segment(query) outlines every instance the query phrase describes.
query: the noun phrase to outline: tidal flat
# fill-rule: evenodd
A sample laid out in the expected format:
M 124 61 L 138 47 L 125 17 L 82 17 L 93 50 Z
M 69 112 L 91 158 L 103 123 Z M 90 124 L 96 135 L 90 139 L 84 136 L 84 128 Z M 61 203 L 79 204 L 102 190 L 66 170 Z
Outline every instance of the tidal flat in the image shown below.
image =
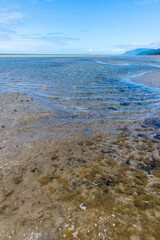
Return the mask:
M 145 70 L 149 72 L 155 70 L 158 75 L 157 58 L 129 58 L 120 57 L 68 58 L 40 58 L 0 58 L 1 64 L 0 81 L 1 85 L 0 94 L 0 227 L 0 240 L 10 239 L 17 240 L 85 240 L 159 240 L 160 232 L 159 224 L 160 218 L 160 90 L 137 84 L 127 80 L 136 73 L 139 79 Z
M 1 190 L 0 199 L 0 229 L 1 239 L 100 239 L 158 239 L 160 235 L 159 223 L 160 219 L 160 176 L 159 172 L 160 162 L 160 153 L 159 140 L 140 139 L 136 138 L 131 140 L 129 134 L 115 136 L 109 135 L 99 134 L 93 137 L 81 137 L 68 140 L 62 140 L 50 147 L 45 149 L 36 149 L 23 158 L 20 163 L 14 166 L 1 169 L 0 176 L 0 186 Z

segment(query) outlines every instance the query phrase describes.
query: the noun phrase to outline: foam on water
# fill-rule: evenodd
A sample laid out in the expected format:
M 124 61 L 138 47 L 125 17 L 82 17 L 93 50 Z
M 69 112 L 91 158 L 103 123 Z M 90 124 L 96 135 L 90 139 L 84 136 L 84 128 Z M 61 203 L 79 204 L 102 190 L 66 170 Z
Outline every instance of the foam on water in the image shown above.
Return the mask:
M 127 63 L 109 63 L 105 62 L 95 61 L 100 64 L 110 65 L 114 65 L 127 66 L 131 64 Z

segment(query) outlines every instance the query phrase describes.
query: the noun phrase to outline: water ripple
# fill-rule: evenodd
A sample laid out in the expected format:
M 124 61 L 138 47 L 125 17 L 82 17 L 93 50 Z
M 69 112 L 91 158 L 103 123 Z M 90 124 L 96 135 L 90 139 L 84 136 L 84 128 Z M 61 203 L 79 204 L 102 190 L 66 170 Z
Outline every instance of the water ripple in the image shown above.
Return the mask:
M 130 81 L 126 81 L 126 76 L 128 77 L 134 74 L 139 74 L 139 76 L 149 71 L 155 67 L 159 67 L 159 63 L 152 59 L 122 57 L 108 57 L 99 58 L 91 57 L 89 58 L 21 58 L 17 59 L 1 58 L 0 76 L 1 92 L 10 91 L 27 91 L 42 102 L 48 106 L 51 110 L 61 114 L 61 118 L 66 122 L 74 123 L 78 128 L 80 123 L 91 124 L 102 129 L 108 128 L 108 121 L 139 121 L 154 117 L 160 117 L 160 90 L 154 89 L 140 85 L 134 84 Z

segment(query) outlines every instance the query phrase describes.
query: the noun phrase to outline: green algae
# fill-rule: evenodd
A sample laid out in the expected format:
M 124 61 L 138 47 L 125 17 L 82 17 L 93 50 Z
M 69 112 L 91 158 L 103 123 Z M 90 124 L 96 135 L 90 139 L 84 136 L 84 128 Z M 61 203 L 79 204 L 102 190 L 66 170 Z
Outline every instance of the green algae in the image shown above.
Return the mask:
M 103 143 L 108 140 L 101 138 L 92 138 L 80 139 L 76 141 L 66 142 L 55 145 L 49 152 L 48 157 L 37 158 L 37 160 L 29 164 L 28 169 L 24 171 L 22 175 L 17 171 L 15 177 L 22 176 L 23 180 L 19 185 L 14 183 L 14 187 L 24 194 L 26 188 L 28 188 L 33 199 L 35 199 L 32 204 L 31 213 L 38 212 L 35 218 L 44 221 L 46 230 L 56 228 L 56 234 L 57 239 L 74 239 L 73 234 L 78 230 L 77 239 L 84 239 L 88 240 L 93 239 L 101 239 L 105 238 L 111 240 L 123 239 L 127 240 L 157 240 L 159 235 L 159 230 L 157 226 L 159 219 L 160 206 L 159 205 L 159 170 L 151 166 L 153 159 L 154 150 L 157 154 L 156 142 L 149 147 L 152 151 L 147 151 L 148 142 L 137 140 L 131 142 L 128 138 L 119 139 L 111 145 Z M 22 205 L 24 210 L 27 205 L 29 200 L 23 196 L 19 196 L 19 200 L 13 195 L 7 195 L 3 197 L 2 215 L 18 212 L 17 207 L 13 212 L 7 207 L 11 198 L 20 201 L 20 208 Z M 69 230 L 61 223 L 61 232 L 56 226 L 57 216 L 69 223 L 74 225 L 74 230 Z M 72 218 L 71 222 L 67 219 L 67 214 L 71 214 Z M 27 174 L 33 181 L 28 182 Z M 157 165 L 159 157 L 154 157 Z M 150 170 L 151 174 L 145 171 L 146 167 Z M 52 225 L 50 219 L 53 219 L 55 225 Z M 23 199 L 27 200 L 22 204 Z M 80 208 L 83 203 L 84 208 Z
M 46 185 L 51 182 L 53 181 L 53 176 L 49 176 L 48 175 L 44 176 L 40 176 L 38 179 L 39 184 L 42 186 Z

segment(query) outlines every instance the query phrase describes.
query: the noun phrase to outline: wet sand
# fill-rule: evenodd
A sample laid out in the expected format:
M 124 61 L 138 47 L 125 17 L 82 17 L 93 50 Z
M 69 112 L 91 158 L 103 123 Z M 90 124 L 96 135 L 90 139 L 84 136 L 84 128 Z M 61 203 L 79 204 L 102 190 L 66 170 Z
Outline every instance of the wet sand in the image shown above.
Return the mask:
M 131 80 L 138 83 L 145 84 L 151 87 L 160 88 L 160 69 L 159 71 L 155 70 L 156 71 L 151 71 L 147 73 L 142 76 L 133 78 Z
M 158 240 L 160 235 L 159 223 L 160 217 L 160 197 L 159 193 L 160 179 L 159 171 L 160 163 L 160 136 L 158 132 L 160 125 L 160 119 L 145 120 L 136 124 L 131 132 L 127 123 L 116 127 L 120 130 L 119 134 L 104 133 L 100 131 L 90 135 L 78 134 L 77 137 L 71 134 L 68 140 L 65 135 L 59 138 L 55 135 L 55 128 L 52 133 L 48 134 L 51 130 L 44 127 L 43 123 L 38 125 L 39 119 L 44 120 L 52 113 L 28 95 L 14 93 L 1 96 L 1 136 L 0 149 L 1 153 L 0 166 L 0 239 L 5 240 L 10 239 L 17 240 L 49 240 L 76 239 L 95 240 L 99 239 L 124 240 L 148 240 L 152 239 Z M 158 133 L 150 136 L 149 131 Z
M 160 232 L 159 226 L 160 214 L 160 201 L 159 190 L 160 178 L 159 171 L 160 163 L 159 140 L 140 139 L 135 140 L 131 140 L 129 134 L 124 134 L 117 136 L 104 136 L 102 134 L 87 138 L 83 137 L 60 141 L 50 147 L 45 147 L 42 145 L 34 149 L 21 159 L 21 163 L 17 164 L 11 168 L 3 168 L 0 173 L 1 183 L 0 181 L 1 192 L 0 201 L 1 205 L 0 210 L 0 227 L 1 239 L 20 239 L 43 239 L 47 240 L 62 239 L 149 239 L 158 239 Z

